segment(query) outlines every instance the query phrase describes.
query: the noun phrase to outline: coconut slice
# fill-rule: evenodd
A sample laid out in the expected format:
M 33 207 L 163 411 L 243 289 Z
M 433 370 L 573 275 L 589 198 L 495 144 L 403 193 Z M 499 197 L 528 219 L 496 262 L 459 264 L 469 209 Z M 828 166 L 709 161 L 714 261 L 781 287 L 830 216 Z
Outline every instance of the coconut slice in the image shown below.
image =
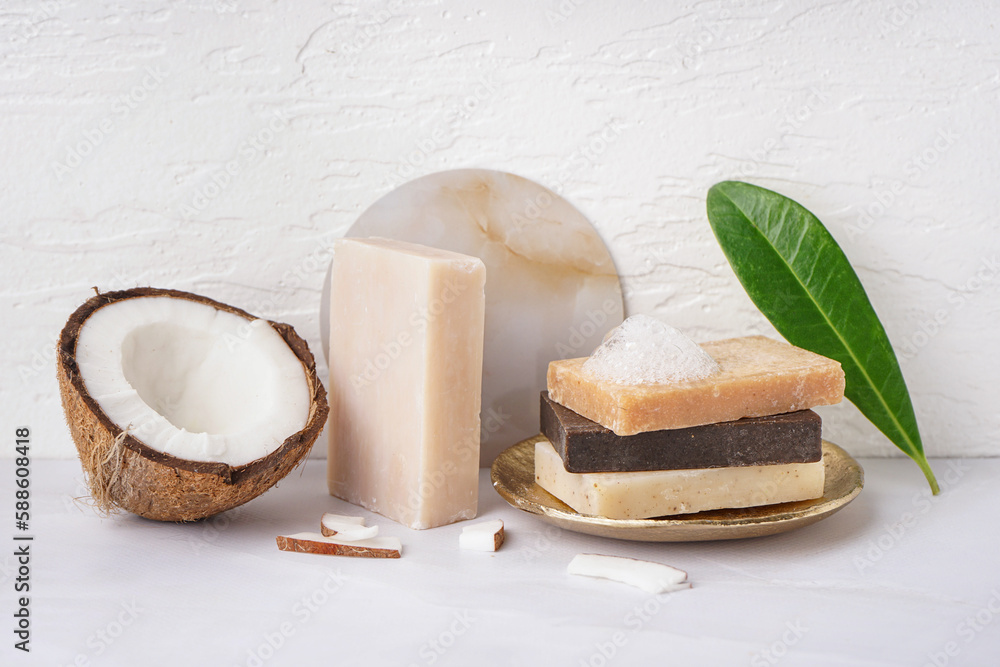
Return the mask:
M 497 519 L 464 526 L 459 538 L 459 545 L 460 549 L 479 551 L 497 551 L 503 543 L 505 538 L 504 525 L 502 519 Z
M 336 537 L 325 536 L 317 533 L 305 532 L 286 536 L 276 536 L 276 542 L 279 550 L 313 554 L 373 558 L 400 558 L 402 549 L 400 539 L 393 537 L 378 537 L 355 541 L 340 540 Z
M 118 507 L 155 520 L 180 521 L 200 519 L 245 503 L 271 487 L 303 459 L 322 429 L 328 410 L 325 392 L 316 375 L 314 360 L 305 342 L 288 325 L 255 318 L 243 311 L 191 293 L 149 288 L 97 294 L 71 315 L 59 339 L 58 371 L 63 407 L 98 509 L 107 512 Z
M 325 513 L 321 519 L 321 535 L 328 537 L 336 536 L 339 540 L 354 541 L 375 538 L 378 534 L 378 526 L 365 526 L 366 520 L 362 517 L 348 516 L 330 513 Z
M 635 586 L 649 593 L 659 594 L 691 587 L 685 571 L 660 563 L 616 556 L 592 554 L 579 554 L 572 559 L 567 569 L 568 574 L 607 579 Z

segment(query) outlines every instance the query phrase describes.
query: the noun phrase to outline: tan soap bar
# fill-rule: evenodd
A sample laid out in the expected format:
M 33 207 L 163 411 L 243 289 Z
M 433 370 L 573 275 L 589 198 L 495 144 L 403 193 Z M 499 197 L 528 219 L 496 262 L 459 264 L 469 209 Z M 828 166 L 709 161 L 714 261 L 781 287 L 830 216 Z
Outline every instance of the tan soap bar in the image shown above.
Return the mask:
M 840 363 L 800 348 L 762 336 L 748 336 L 705 343 L 700 345 L 720 366 L 720 372 L 707 378 L 667 384 L 623 385 L 602 381 L 583 369 L 586 358 L 553 361 L 548 365 L 547 383 L 550 397 L 558 403 L 622 436 L 657 430 L 685 428 L 741 419 L 786 413 L 840 402 L 843 397 L 845 378 Z
M 477 516 L 481 389 L 485 307 L 485 266 L 479 258 L 387 239 L 345 239 L 335 242 L 331 271 L 328 486 L 330 493 L 416 529 L 430 528 Z
M 615 519 L 640 519 L 728 508 L 739 508 L 819 498 L 823 495 L 825 473 L 823 461 L 807 463 L 680 470 L 631 472 L 579 473 L 566 472 L 558 453 L 548 440 L 540 440 L 535 447 L 535 478 L 538 485 L 579 513 Z

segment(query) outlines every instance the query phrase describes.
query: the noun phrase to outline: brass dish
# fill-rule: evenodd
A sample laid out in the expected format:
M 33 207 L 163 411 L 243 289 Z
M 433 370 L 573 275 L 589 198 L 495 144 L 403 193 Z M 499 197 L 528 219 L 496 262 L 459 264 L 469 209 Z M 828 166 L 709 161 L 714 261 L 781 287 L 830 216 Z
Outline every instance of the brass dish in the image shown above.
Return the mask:
M 491 477 L 494 488 L 513 507 L 539 516 L 542 520 L 568 530 L 597 536 L 636 541 L 665 542 L 703 541 L 765 536 L 779 533 L 812 524 L 842 509 L 862 491 L 864 480 L 864 470 L 849 454 L 835 444 L 823 441 L 825 476 L 824 495 L 818 499 L 739 509 L 718 510 L 659 518 L 623 520 L 580 514 L 538 486 L 534 477 L 534 444 L 545 437 L 537 434 L 503 451 L 492 464 Z

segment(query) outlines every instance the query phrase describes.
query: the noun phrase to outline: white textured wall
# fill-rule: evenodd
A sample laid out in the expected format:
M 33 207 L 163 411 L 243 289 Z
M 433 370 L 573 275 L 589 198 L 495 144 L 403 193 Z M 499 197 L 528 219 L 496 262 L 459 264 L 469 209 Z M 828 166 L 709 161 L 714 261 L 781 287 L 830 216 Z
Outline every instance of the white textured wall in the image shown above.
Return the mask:
M 902 358 L 930 454 L 1000 454 L 1000 335 L 1000 205 L 1000 35 L 990 3 L 870 2 L 519 2 L 458 4 L 198 1 L 140 3 L 3 2 L 0 14 L 0 183 L 2 431 L 29 423 L 38 456 L 72 456 L 54 381 L 53 342 L 66 316 L 98 286 L 104 290 L 150 284 L 199 292 L 297 327 L 319 354 L 317 313 L 326 249 L 369 204 L 409 177 L 465 165 L 513 171 L 557 189 L 595 222 L 623 274 L 629 312 L 653 312 L 701 340 L 770 330 L 738 285 L 712 235 L 704 214 L 704 193 L 718 179 L 741 178 L 782 191 L 818 213 L 853 260 Z M 858 455 L 896 451 L 850 405 L 825 410 L 826 435 Z

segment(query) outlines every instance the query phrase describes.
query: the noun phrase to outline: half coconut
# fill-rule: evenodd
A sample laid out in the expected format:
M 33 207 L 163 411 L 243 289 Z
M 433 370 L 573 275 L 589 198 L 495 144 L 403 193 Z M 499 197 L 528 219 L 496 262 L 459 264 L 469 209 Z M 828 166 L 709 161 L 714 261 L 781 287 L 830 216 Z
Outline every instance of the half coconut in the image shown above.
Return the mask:
M 120 508 L 147 518 L 165 521 L 189 521 L 204 518 L 245 503 L 268 489 L 301 462 L 322 430 L 328 411 L 325 391 L 317 376 L 314 359 L 305 341 L 289 325 L 256 318 L 244 311 L 192 293 L 152 287 L 97 294 L 74 312 L 60 334 L 58 354 L 58 376 L 63 407 L 97 508 L 106 513 Z

